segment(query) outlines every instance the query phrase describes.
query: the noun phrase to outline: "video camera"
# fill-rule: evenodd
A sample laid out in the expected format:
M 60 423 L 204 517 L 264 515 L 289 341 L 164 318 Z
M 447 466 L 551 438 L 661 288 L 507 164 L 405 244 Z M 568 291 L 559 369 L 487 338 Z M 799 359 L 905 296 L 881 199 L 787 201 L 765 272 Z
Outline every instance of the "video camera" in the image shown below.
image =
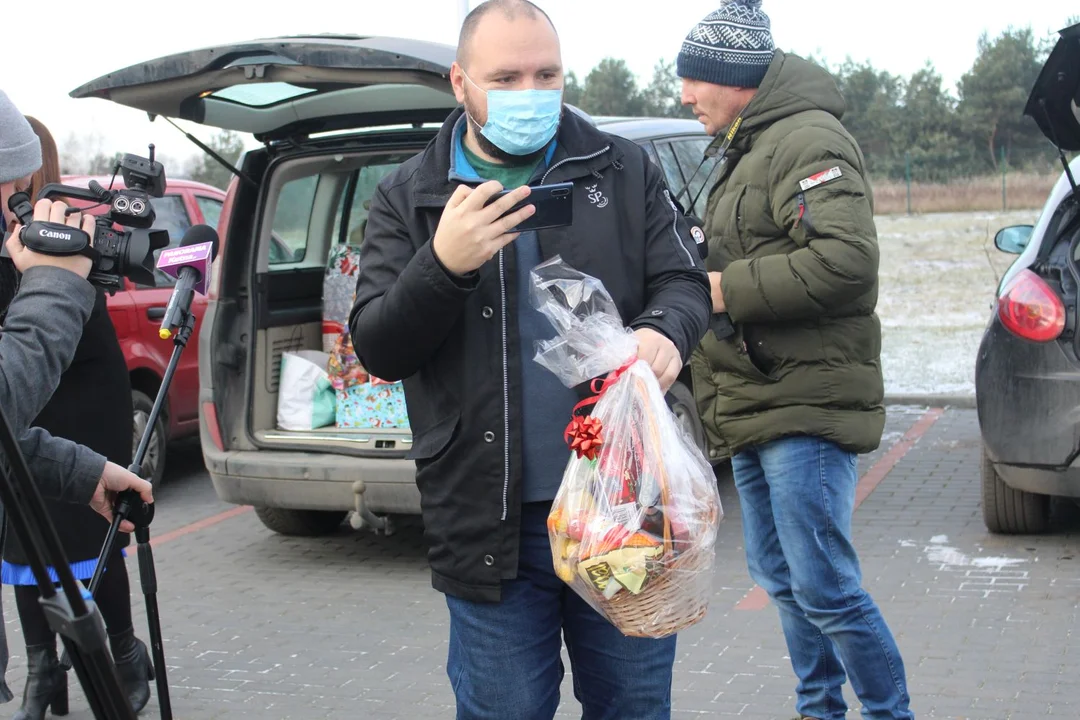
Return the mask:
M 113 174 L 114 181 L 118 170 L 126 187 L 121 189 L 105 188 L 92 179 L 86 189 L 51 182 L 39 191 L 37 200 L 72 198 L 110 206 L 109 212 L 95 218 L 95 230 L 93 240 L 82 230 L 64 224 L 33 220 L 33 205 L 27 192 L 16 193 L 9 200 L 9 209 L 24 227 L 21 238 L 24 245 L 35 252 L 57 256 L 84 255 L 94 261 L 88 279 L 93 284 L 112 293 L 123 288 L 123 276 L 141 285 L 154 285 L 155 251 L 169 246 L 168 230 L 151 230 L 156 218 L 150 197 L 163 197 L 166 187 L 165 171 L 162 164 L 154 160 L 154 145 L 150 144 L 148 158 L 125 153 Z M 134 229 L 123 231 L 114 230 L 114 224 Z M 72 208 L 68 214 L 86 209 Z M 0 256 L 7 257 L 5 247 Z

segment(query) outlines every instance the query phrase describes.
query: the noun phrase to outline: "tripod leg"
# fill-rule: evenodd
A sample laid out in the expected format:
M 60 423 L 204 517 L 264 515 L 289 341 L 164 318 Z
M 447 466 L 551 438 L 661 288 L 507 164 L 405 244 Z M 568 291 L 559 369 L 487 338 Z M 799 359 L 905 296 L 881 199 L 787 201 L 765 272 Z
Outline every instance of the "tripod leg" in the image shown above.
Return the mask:
M 149 540 L 149 531 L 147 527 L 137 527 L 135 533 L 137 542 L 141 584 L 145 600 L 160 713 L 161 720 L 172 720 L 171 703 L 169 693 L 163 644 L 157 600 L 157 583 L 152 551 Z
M 91 595 L 95 595 L 106 567 L 106 559 L 111 556 L 120 524 L 126 515 L 126 511 L 125 514 L 116 513 L 107 534 L 88 588 Z M 59 661 L 60 668 L 66 672 L 71 669 L 71 659 L 66 647 Z

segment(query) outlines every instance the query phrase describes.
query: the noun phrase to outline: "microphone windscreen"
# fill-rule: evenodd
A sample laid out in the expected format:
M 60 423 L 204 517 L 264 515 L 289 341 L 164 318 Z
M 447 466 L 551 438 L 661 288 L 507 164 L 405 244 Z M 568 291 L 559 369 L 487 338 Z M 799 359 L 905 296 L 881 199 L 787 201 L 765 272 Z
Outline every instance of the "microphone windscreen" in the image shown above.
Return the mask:
M 212 244 L 211 260 L 216 259 L 219 238 L 215 229 L 205 224 L 197 224 L 190 227 L 185 233 L 180 243 L 180 247 L 184 247 L 206 243 Z

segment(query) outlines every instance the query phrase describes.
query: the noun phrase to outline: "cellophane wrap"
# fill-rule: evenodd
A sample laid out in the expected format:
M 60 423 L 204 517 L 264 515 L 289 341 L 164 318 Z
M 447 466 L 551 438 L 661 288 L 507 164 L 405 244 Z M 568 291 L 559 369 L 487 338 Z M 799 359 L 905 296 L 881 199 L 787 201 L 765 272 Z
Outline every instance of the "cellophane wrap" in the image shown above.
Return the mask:
M 575 270 L 556 257 L 532 270 L 531 303 L 557 328 L 556 338 L 537 343 L 536 361 L 557 375 L 570 388 L 591 380 L 596 403 L 587 400 L 577 408 L 566 431 L 571 454 L 547 522 L 556 575 L 627 636 L 666 637 L 704 618 L 711 597 L 716 535 L 723 513 L 712 468 L 692 439 L 677 422 L 649 365 L 636 357 L 638 344 L 634 333 L 624 326 L 617 308 L 599 280 Z

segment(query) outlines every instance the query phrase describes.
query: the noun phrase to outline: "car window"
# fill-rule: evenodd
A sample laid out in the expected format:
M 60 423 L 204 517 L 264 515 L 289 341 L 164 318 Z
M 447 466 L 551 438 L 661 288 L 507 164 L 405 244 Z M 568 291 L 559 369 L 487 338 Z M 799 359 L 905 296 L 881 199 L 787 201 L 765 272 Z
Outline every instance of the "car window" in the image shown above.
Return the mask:
M 334 236 L 339 242 L 359 246 L 362 242 L 367 219 L 370 208 L 371 199 L 379 182 L 397 168 L 398 162 L 365 165 L 357 172 L 354 179 L 355 185 L 349 209 L 347 229 L 344 237 L 340 236 L 342 222 L 344 214 L 344 205 L 340 208 L 334 229 Z
M 178 247 L 185 233 L 191 226 L 191 221 L 182 196 L 174 194 L 158 198 L 151 197 L 150 201 L 156 215 L 154 229 L 166 230 L 169 235 L 169 247 Z M 154 287 L 172 287 L 175 283 L 175 279 L 164 273 L 155 269 L 155 282 Z M 156 250 L 155 259 L 160 255 L 161 250 Z
M 372 198 L 379 183 L 411 155 L 372 157 L 367 164 L 353 171 L 336 171 L 331 174 L 306 176 L 289 181 L 282 188 L 274 215 L 268 261 L 271 270 L 284 271 L 292 268 L 297 263 L 308 265 L 318 261 L 315 257 L 307 258 L 309 246 L 320 253 L 329 250 L 328 244 L 344 243 L 358 246 L 362 241 Z M 326 207 L 332 201 L 334 216 L 313 214 L 313 209 Z
M 202 196 L 196 195 L 196 202 L 203 216 L 204 223 L 217 230 L 223 206 L 223 202 L 219 199 L 206 196 Z
M 685 180 L 682 175 L 676 155 L 671 143 L 667 142 L 657 142 L 655 144 L 660 166 L 665 176 L 666 181 L 673 194 L 678 194 L 685 184 Z
M 269 265 L 299 262 L 303 260 L 306 254 L 308 239 L 308 232 L 317 187 L 320 176 L 313 175 L 291 180 L 284 185 L 279 196 L 271 229 L 271 245 L 269 259 Z
M 659 165 L 659 159 L 656 150 L 652 141 L 648 140 L 639 141 L 639 145 L 645 150 L 652 161 L 658 165 Z
M 682 190 L 686 181 L 690 182 L 689 191 L 681 198 L 682 204 L 698 217 L 703 219 L 706 209 L 708 189 L 702 190 L 703 185 L 707 182 L 716 182 L 712 175 L 716 168 L 717 158 L 709 158 L 702 164 L 704 153 L 712 141 L 710 137 L 684 139 L 673 141 L 671 145 L 683 175 L 684 179 L 673 191 L 677 193 Z M 692 210 L 688 206 L 696 197 L 697 201 Z

